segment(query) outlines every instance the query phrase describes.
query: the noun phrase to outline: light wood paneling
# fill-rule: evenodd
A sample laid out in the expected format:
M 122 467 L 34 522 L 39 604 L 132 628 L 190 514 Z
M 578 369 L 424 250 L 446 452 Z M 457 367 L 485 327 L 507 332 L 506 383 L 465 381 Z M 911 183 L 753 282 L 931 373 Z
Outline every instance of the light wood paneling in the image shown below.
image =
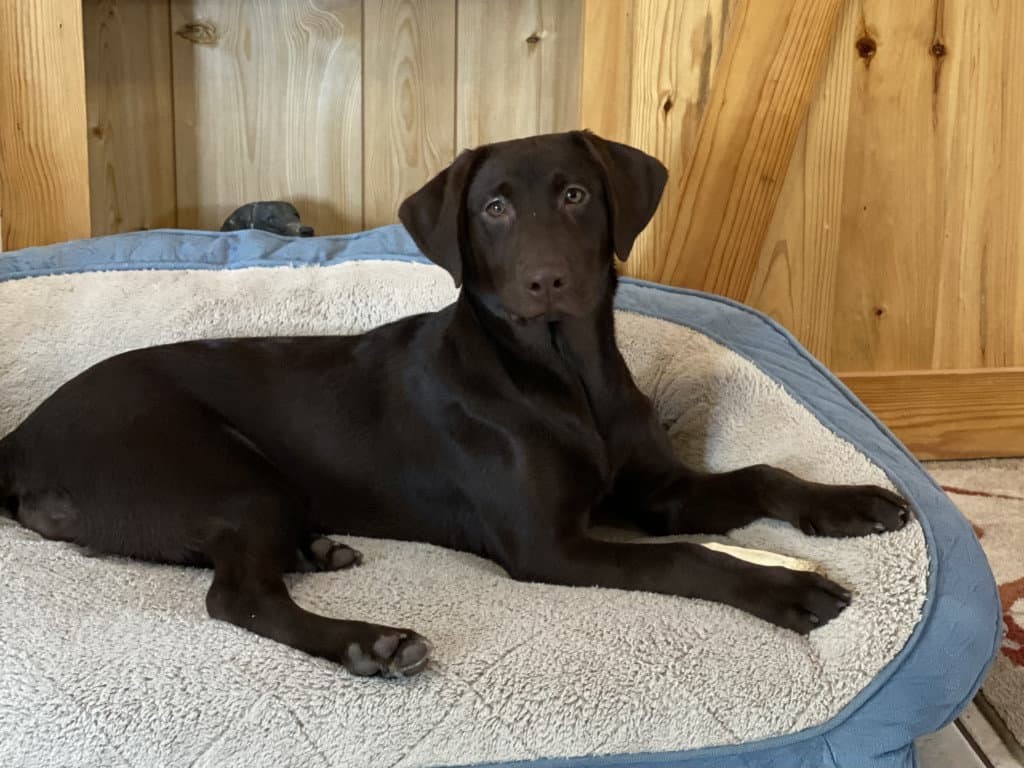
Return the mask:
M 322 233 L 357 230 L 363 225 L 361 2 L 354 0 L 172 0 L 175 131 L 179 225 L 216 229 L 235 206 L 258 199 L 285 199 L 296 203 L 305 221 Z
M 686 191 L 683 181 L 694 158 L 701 121 L 712 97 L 712 87 L 718 72 L 731 10 L 738 4 L 727 0 L 706 0 L 677 4 L 654 0 L 637 0 L 634 19 L 633 84 L 630 103 L 630 143 L 659 158 L 669 170 L 670 177 L 657 214 L 638 241 L 628 264 L 629 274 L 665 279 L 676 259 L 689 257 L 686 253 L 672 249 L 671 238 L 679 215 L 691 215 L 681 208 Z
M 89 189 L 82 20 L 80 0 L 5 0 L 0 3 L 0 219 L 0 248 L 8 250 L 89 236 Z
M 456 123 L 456 151 L 484 143 L 579 127 L 579 101 L 580 71 L 578 62 L 582 22 L 582 0 L 517 0 L 513 2 L 494 2 L 490 0 L 458 0 L 458 52 Z
M 965 0 L 885 2 L 854 0 L 841 32 L 833 40 L 828 73 L 812 105 L 805 135 L 791 164 L 748 300 L 786 324 L 816 354 L 838 370 L 918 370 L 1016 366 L 1024 364 L 1024 147 L 1024 63 L 1014 45 L 1024 33 L 1024 5 L 1017 3 L 979 4 Z
M 92 231 L 96 235 L 177 225 L 176 207 L 173 118 L 171 75 L 169 0 L 86 0 L 82 3 L 85 43 Z
M 1024 368 L 995 368 L 991 369 L 898 372 L 888 373 L 869 372 L 844 374 L 840 377 L 854 392 L 907 446 L 919 459 L 1024 456 Z
M 1024 366 L 1024 62 L 1019 45 L 1024 37 L 1024 4 L 1017 2 L 982 4 L 968 0 L 945 0 L 934 23 L 929 52 L 934 112 L 932 125 L 939 139 L 939 156 L 942 172 L 936 192 L 939 217 L 932 225 L 940 234 L 935 304 L 937 316 L 929 366 L 934 368 Z M 917 271 L 923 271 L 935 261 L 924 255 Z M 917 163 L 905 169 L 907 176 L 917 174 Z M 936 56 L 935 44 L 942 44 L 945 56 Z
M 681 186 L 677 205 L 667 213 L 672 222 L 665 267 L 659 277 L 674 284 L 696 286 L 741 299 L 747 295 L 763 240 L 771 219 L 793 148 L 821 71 L 841 0 L 792 0 L 764 3 L 740 2 L 733 16 L 716 79 L 686 174 L 675 183 Z
M 679 180 L 684 176 L 694 153 L 699 125 L 710 96 L 735 1 L 727 0 L 701 0 L 683 3 L 667 3 L 660 0 L 587 0 L 584 11 L 581 112 L 583 125 L 608 138 L 632 144 L 659 158 L 669 170 L 670 180 L 655 218 L 635 243 L 624 273 L 653 280 L 662 279 L 669 256 L 669 240 L 682 189 Z
M 456 12 L 455 0 L 366 0 L 364 8 L 364 89 L 365 131 L 364 202 L 365 226 L 372 227 L 396 221 L 396 212 L 401 201 L 451 162 L 455 149 L 455 66 Z
M 856 24 L 859 20 L 859 3 L 846 2 L 829 51 L 824 73 L 809 107 L 808 115 L 800 132 L 770 226 L 765 237 L 746 302 L 777 318 L 785 318 L 785 325 L 823 362 L 830 364 L 837 263 L 840 245 L 843 181 L 846 162 L 847 131 L 852 74 L 851 61 Z
M 630 122 L 633 67 L 635 0 L 584 0 L 581 63 L 581 85 L 580 104 L 581 126 L 611 140 L 627 143 L 631 140 Z
M 934 62 L 929 53 L 933 29 L 933 1 L 915 0 L 897 4 L 862 0 L 860 25 L 856 33 L 863 49 L 869 42 L 877 52 L 858 59 L 856 47 L 849 51 L 854 73 L 843 194 L 842 235 L 832 339 L 832 363 L 841 370 L 909 370 L 930 368 L 936 320 L 938 267 L 944 233 L 938 228 L 941 177 L 940 146 L 934 127 L 941 97 L 933 92 Z

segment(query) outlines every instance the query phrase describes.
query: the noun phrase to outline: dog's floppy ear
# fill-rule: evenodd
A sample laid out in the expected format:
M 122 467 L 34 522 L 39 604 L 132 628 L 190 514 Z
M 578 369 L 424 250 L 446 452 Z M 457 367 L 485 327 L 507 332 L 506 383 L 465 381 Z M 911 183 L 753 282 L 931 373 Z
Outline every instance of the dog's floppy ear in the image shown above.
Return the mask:
M 649 222 L 658 206 L 668 176 L 667 169 L 655 158 L 639 150 L 624 144 L 604 139 L 588 131 L 581 131 L 575 133 L 585 145 L 603 173 L 610 212 L 612 243 L 616 254 L 623 262 L 627 259 L 636 238 Z
M 406 199 L 399 208 L 399 219 L 410 234 L 421 251 L 432 261 L 447 270 L 452 276 L 457 287 L 462 283 L 462 248 L 461 237 L 465 195 L 478 154 L 476 150 L 466 150 L 461 153 L 451 165 Z

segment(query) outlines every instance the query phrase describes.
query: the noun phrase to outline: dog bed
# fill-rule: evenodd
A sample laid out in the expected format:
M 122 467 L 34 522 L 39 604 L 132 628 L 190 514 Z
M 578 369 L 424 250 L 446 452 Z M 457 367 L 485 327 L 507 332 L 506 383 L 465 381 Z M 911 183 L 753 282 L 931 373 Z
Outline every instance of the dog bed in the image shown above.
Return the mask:
M 853 605 L 836 620 L 803 638 L 721 604 L 649 594 L 516 583 L 489 561 L 427 545 L 342 537 L 365 553 L 366 563 L 355 571 L 289 576 L 298 603 L 330 615 L 413 627 L 435 642 L 434 661 L 422 675 L 402 682 L 350 677 L 340 667 L 207 618 L 203 603 L 211 572 L 93 556 L 0 519 L 0 766 L 393 767 L 486 765 L 591 768 L 618 766 L 913 766 L 913 738 L 944 726 L 973 695 L 996 650 L 1001 628 L 994 580 L 969 525 L 904 448 L 846 389 L 777 325 L 754 311 L 720 298 L 625 279 L 617 297 L 619 343 L 640 387 L 651 396 L 683 460 L 716 471 L 766 461 L 818 481 L 879 483 L 908 497 L 918 519 L 899 532 L 850 540 L 814 539 L 778 522 L 759 521 L 721 540 L 812 560 L 854 593 Z M 388 227 L 357 235 L 297 240 L 254 231 L 226 234 L 173 231 L 127 234 L 0 255 L 0 435 L 10 430 L 61 383 L 101 359 L 128 349 L 189 338 L 358 332 L 406 314 L 441 308 L 456 296 L 448 274 L 422 260 L 403 229 Z

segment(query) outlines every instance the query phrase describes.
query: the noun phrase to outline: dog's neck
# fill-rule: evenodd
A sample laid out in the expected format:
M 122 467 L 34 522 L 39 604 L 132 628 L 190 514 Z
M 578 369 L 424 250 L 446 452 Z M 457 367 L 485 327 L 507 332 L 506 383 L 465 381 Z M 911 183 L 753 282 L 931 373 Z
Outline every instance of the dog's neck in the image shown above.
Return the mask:
M 570 397 L 591 412 L 599 428 L 614 405 L 620 387 L 632 381 L 615 341 L 613 302 L 616 282 L 613 275 L 602 301 L 588 314 L 547 323 L 543 319 L 522 323 L 497 314 L 465 288 L 460 296 L 456 313 L 457 322 L 471 322 L 482 333 L 488 346 L 496 353 L 512 382 L 525 393 L 541 390 L 556 396 Z

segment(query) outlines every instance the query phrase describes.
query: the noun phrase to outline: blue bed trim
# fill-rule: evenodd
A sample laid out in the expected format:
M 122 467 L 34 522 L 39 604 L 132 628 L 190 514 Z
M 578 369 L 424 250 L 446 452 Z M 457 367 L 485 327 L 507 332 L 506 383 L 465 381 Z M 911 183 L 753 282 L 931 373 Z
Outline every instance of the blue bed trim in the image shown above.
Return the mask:
M 255 230 L 225 233 L 197 230 L 178 230 L 166 229 L 135 232 L 28 248 L 0 254 L 0 281 L 56 274 L 123 270 L 170 269 L 237 269 L 255 267 L 330 265 L 358 259 L 377 259 L 427 262 L 405 231 L 400 226 L 392 225 L 354 234 L 308 238 L 292 238 Z
M 623 279 L 616 307 L 693 328 L 741 354 L 778 382 L 832 430 L 886 470 L 900 491 L 911 500 L 920 519 L 931 555 L 926 602 L 921 622 L 897 657 L 834 718 L 813 728 L 761 741 L 678 752 L 549 759 L 489 765 L 495 768 L 694 768 L 711 764 L 721 768 L 807 768 L 859 766 L 894 768 L 916 766 L 912 739 L 940 728 L 954 718 L 975 693 L 999 649 L 1002 626 L 997 590 L 983 553 L 967 521 L 901 443 L 844 386 L 777 323 L 744 305 L 704 293 Z M 353 235 L 294 240 L 254 230 L 227 234 L 195 231 L 166 230 L 118 235 L 0 254 L 0 282 L 42 275 L 115 270 L 164 269 L 207 269 L 323 265 L 370 259 L 427 263 L 403 229 L 391 226 Z

